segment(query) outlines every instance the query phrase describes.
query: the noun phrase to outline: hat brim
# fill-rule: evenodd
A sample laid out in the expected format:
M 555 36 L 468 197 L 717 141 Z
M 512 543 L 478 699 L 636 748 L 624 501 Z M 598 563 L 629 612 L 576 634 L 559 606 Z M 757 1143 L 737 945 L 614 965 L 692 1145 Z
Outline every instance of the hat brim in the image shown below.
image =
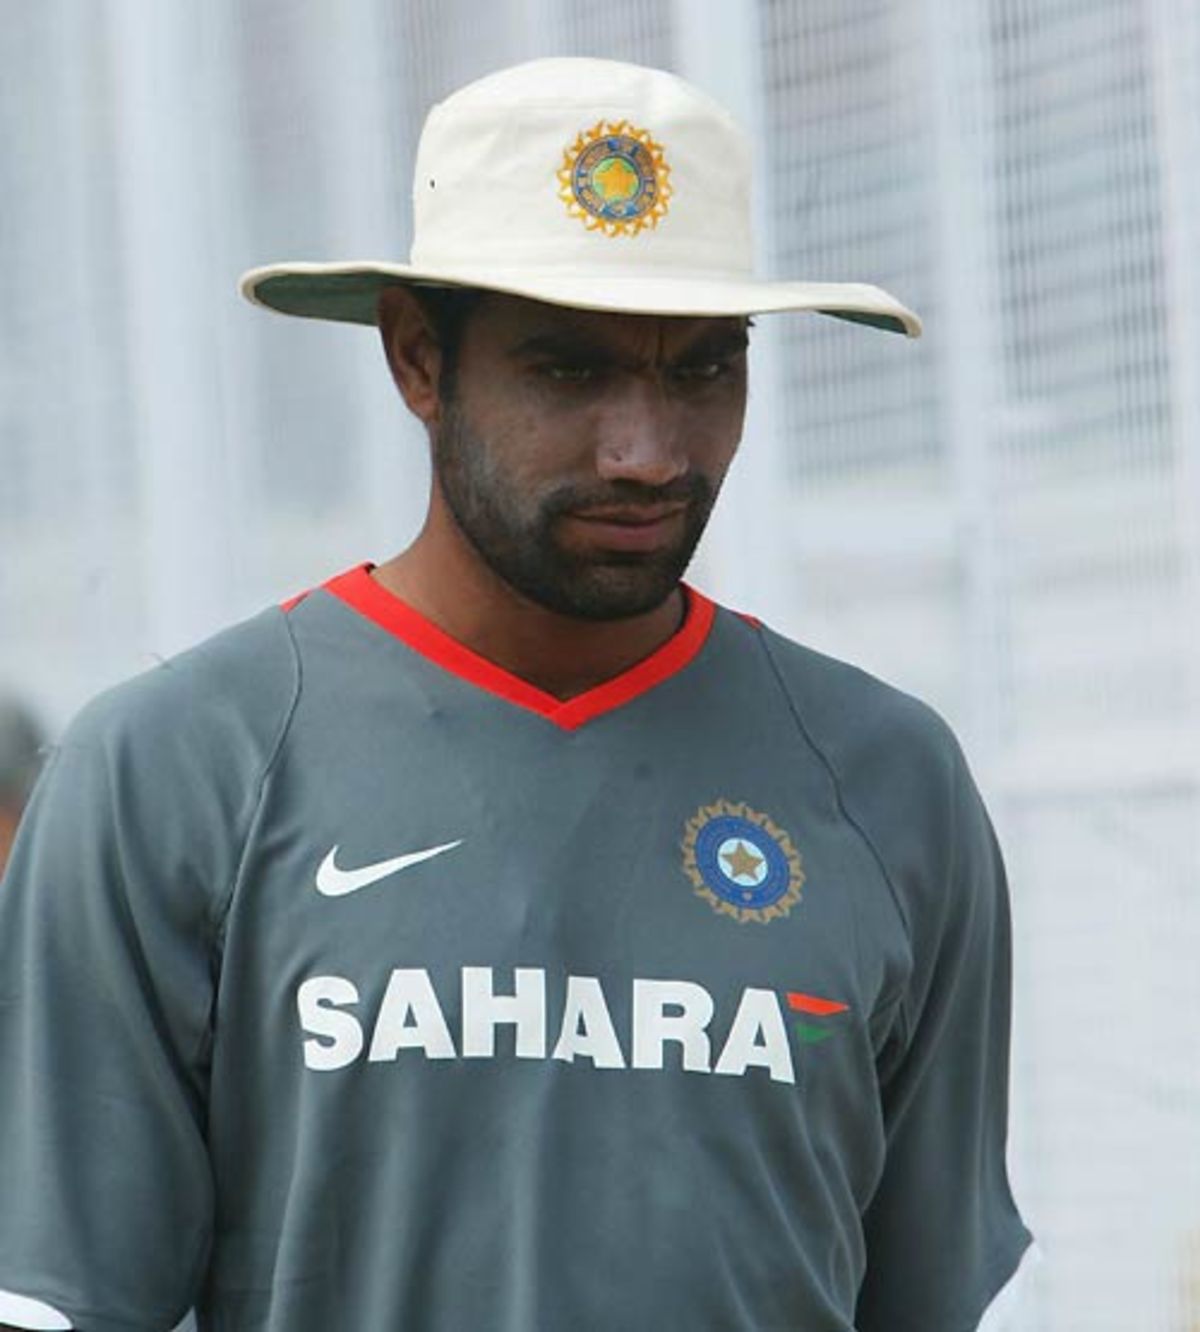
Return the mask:
M 368 262 L 329 264 L 294 262 L 251 269 L 240 279 L 240 291 L 252 303 L 292 316 L 376 325 L 379 294 L 393 285 L 463 286 L 509 294 L 556 305 L 588 310 L 671 316 L 745 316 L 767 312 L 810 311 L 915 337 L 921 336 L 920 318 L 881 289 L 867 284 L 849 283 L 756 281 L 710 274 L 666 277 L 656 274 L 574 274 L 548 270 L 503 270 L 439 272 L 407 265 Z

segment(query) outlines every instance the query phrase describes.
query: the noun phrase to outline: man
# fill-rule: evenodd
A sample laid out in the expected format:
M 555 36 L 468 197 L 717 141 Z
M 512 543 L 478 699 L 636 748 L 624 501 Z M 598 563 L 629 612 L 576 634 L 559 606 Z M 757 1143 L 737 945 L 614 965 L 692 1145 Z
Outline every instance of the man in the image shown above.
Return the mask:
M 0 1049 L 13 1077 L 0 1095 L 0 1284 L 51 1325 L 109 1332 L 167 1327 L 194 1301 L 202 1329 L 796 1329 L 805 1332 L 956 1332 L 984 1325 L 1029 1245 L 1004 1177 L 1009 943 L 1003 872 L 986 817 L 953 737 L 924 706 L 713 604 L 680 580 L 741 437 L 748 314 L 783 307 L 819 311 L 916 334 L 916 317 L 875 287 L 759 282 L 749 274 L 746 146 L 722 109 L 671 75 L 608 62 L 552 59 L 491 75 L 434 108 L 418 151 L 411 264 L 280 265 L 246 275 L 247 295 L 286 313 L 379 324 L 392 377 L 431 438 L 434 481 L 424 530 L 396 559 L 351 570 L 97 701 L 76 723 L 39 791 L 4 900 Z

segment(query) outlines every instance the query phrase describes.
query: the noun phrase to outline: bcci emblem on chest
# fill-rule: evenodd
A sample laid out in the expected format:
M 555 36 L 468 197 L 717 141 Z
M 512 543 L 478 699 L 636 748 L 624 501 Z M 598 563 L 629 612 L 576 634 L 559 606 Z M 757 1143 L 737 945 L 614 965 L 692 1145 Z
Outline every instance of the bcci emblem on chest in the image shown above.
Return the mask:
M 720 799 L 702 807 L 688 820 L 682 844 L 683 867 L 697 894 L 710 903 L 714 910 L 741 923 L 753 922 L 765 923 L 785 917 L 800 899 L 804 876 L 800 856 L 787 833 L 768 816 L 742 804 Z

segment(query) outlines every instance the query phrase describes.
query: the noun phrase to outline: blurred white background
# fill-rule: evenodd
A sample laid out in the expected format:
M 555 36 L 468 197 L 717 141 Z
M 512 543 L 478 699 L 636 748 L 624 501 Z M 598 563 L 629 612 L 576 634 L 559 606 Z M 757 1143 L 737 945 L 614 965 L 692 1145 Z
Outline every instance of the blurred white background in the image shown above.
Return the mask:
M 283 319 L 247 306 L 234 292 L 242 269 L 278 259 L 406 258 L 415 136 L 429 104 L 468 79 L 535 54 L 601 54 L 674 68 L 717 94 L 749 128 L 758 154 L 764 273 L 877 282 L 921 312 L 928 332 L 919 343 L 812 315 L 759 320 L 749 436 L 693 581 L 804 641 L 859 663 L 936 704 L 959 730 L 990 803 L 1010 862 L 1018 950 L 1011 1148 L 1015 1188 L 1046 1255 L 1020 1332 L 1196 1332 L 1200 1327 L 1200 42 L 1197 0 L 448 0 L 0 0 L 0 685 L 16 686 L 56 731 L 88 695 L 233 620 L 364 559 L 386 557 L 413 535 L 427 486 L 423 442 L 402 413 L 371 330 Z

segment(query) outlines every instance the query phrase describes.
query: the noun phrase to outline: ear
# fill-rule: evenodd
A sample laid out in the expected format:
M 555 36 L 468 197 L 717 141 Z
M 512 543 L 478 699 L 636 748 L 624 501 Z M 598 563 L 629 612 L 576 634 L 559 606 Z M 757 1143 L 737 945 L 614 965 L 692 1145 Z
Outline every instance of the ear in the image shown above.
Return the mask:
M 440 412 L 439 384 L 442 356 L 435 332 L 424 309 L 406 286 L 396 285 L 383 289 L 378 304 L 378 321 L 384 349 L 393 379 L 409 410 L 427 426 L 436 423 Z

